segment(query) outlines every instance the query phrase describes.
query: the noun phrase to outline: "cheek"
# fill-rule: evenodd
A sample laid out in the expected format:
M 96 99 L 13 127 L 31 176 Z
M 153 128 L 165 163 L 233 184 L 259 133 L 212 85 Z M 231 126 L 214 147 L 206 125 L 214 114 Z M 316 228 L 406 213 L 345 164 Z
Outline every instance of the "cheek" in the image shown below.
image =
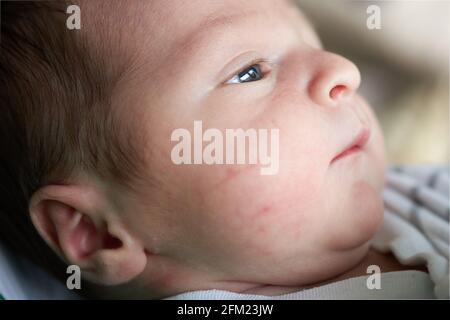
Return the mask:
M 374 167 L 371 172 L 373 176 L 372 177 L 378 187 L 378 190 L 381 191 L 384 186 L 385 180 L 385 172 L 387 163 L 386 156 L 386 152 L 384 138 L 380 125 L 372 110 L 369 108 L 370 113 L 373 125 L 372 125 L 374 136 L 373 143 L 371 147 L 371 155 L 373 158 Z
M 200 210 L 203 214 L 203 221 L 209 226 L 207 230 L 213 231 L 206 237 L 215 242 L 217 252 L 228 253 L 224 263 L 232 265 L 237 262 L 239 266 L 244 262 L 248 264 L 257 263 L 258 259 L 264 258 L 265 263 L 279 261 L 288 255 L 296 254 L 298 249 L 311 232 L 311 225 L 318 202 L 319 184 L 315 185 L 312 183 L 302 184 L 298 181 L 314 181 L 314 174 L 310 171 L 305 171 L 302 176 L 294 176 L 281 173 L 275 176 L 259 176 L 259 170 L 252 170 L 238 174 L 232 169 L 228 168 L 228 173 L 232 178 L 214 188 L 208 188 L 205 195 L 205 206 Z
M 280 128 L 279 170 L 277 174 L 270 176 L 260 175 L 260 166 L 225 166 L 197 167 L 192 175 L 192 209 L 201 225 L 197 223 L 190 226 L 191 233 L 197 235 L 197 239 L 207 239 L 207 245 L 202 248 L 209 251 L 204 256 L 215 257 L 210 259 L 224 265 L 241 265 L 245 260 L 247 264 L 258 263 L 276 263 L 289 256 L 298 255 L 304 250 L 311 251 L 322 234 L 323 200 L 322 193 L 324 177 L 329 158 L 327 151 L 328 139 L 325 132 L 316 129 L 318 119 L 303 117 L 301 126 L 298 119 L 283 115 L 283 117 L 275 115 L 265 118 L 260 118 L 259 126 Z

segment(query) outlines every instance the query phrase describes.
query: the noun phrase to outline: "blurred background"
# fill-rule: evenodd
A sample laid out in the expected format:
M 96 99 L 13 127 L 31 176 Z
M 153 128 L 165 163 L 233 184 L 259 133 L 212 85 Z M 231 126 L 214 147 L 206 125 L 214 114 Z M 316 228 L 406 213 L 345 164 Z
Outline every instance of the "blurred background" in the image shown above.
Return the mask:
M 424 164 L 449 163 L 449 41 L 449 23 L 450 1 L 404 0 L 367 1 L 361 0 L 296 0 L 319 34 L 326 50 L 340 54 L 351 60 L 359 67 L 362 77 L 360 92 L 371 104 L 380 121 L 385 138 L 388 160 L 388 164 Z M 380 7 L 380 29 L 371 30 L 367 27 L 366 22 L 371 13 L 367 13 L 367 9 L 371 4 Z

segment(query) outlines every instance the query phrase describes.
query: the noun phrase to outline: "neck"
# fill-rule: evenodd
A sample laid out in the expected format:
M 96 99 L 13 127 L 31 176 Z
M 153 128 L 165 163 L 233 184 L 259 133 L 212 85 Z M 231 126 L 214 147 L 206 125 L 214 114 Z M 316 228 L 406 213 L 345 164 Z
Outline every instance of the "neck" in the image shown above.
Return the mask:
M 256 285 L 242 291 L 239 293 L 262 295 L 270 296 L 279 295 L 290 293 L 321 286 L 331 283 L 361 276 L 366 276 L 371 274 L 367 272 L 369 266 L 374 265 L 380 266 L 381 272 L 387 272 L 413 270 L 427 272 L 427 268 L 423 265 L 411 266 L 407 266 L 400 264 L 396 258 L 390 253 L 382 253 L 372 249 L 370 249 L 361 261 L 352 268 L 339 275 L 328 280 L 305 286 L 283 286 L 261 285 Z

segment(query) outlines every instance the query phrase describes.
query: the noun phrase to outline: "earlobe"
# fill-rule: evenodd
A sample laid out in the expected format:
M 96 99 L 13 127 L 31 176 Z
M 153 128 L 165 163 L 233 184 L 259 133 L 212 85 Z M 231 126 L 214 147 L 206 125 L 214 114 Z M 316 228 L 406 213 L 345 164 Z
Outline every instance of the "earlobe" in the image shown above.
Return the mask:
M 94 190 L 75 185 L 51 185 L 38 190 L 33 196 L 30 202 L 30 210 L 31 220 L 42 237 L 57 254 L 69 264 L 76 264 L 81 268 L 83 276 L 90 281 L 105 285 L 119 284 L 130 281 L 144 270 L 147 260 L 143 246 L 127 230 L 115 217 L 119 216 L 118 213 L 105 212 L 109 210 L 102 206 L 105 201 L 100 194 Z
M 104 247 L 100 250 L 95 251 L 86 261 L 85 277 L 92 282 L 104 285 L 119 285 L 130 281 L 135 278 L 144 271 L 147 263 L 147 256 L 142 246 L 133 239 L 122 240 L 123 241 L 121 246 L 113 249 L 109 249 Z

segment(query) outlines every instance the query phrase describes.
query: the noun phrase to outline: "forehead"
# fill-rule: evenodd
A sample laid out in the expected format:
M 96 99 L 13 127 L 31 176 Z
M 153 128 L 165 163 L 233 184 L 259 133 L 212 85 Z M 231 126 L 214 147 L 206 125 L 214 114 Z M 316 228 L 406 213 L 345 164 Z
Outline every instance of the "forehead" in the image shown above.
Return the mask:
M 137 51 L 141 52 L 146 61 L 154 65 L 163 58 L 178 52 L 185 54 L 191 50 L 196 49 L 204 43 L 218 35 L 228 32 L 239 32 L 239 28 L 244 29 L 268 27 L 272 24 L 285 24 L 297 29 L 304 37 L 314 38 L 313 42 L 317 40 L 313 29 L 300 10 L 291 0 L 193 0 L 188 1 L 172 0 L 158 0 L 150 1 L 138 0 L 138 4 L 121 11 L 126 12 L 126 16 L 115 20 L 122 25 L 122 39 L 129 39 L 138 45 Z M 129 26 L 134 26 L 131 34 Z

